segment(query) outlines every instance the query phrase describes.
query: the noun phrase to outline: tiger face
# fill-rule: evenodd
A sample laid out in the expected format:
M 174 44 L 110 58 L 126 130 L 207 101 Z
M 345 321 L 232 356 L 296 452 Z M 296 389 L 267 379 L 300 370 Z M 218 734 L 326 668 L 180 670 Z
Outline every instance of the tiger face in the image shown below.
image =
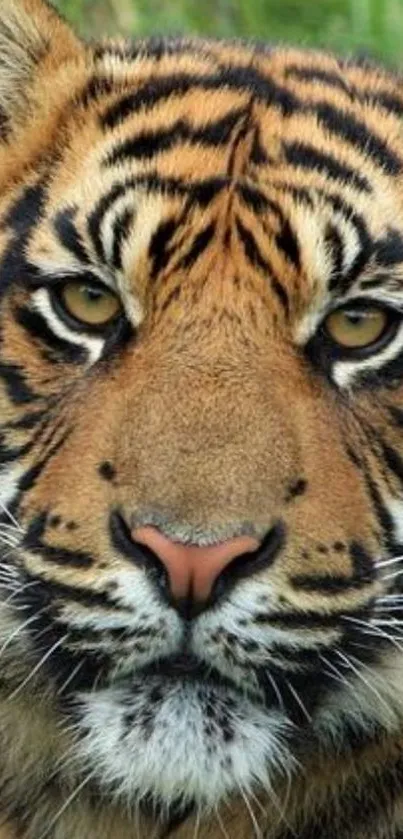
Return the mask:
M 27 750 L 32 733 L 22 720 L 32 701 L 49 710 L 52 748 L 36 745 L 45 777 L 70 742 L 69 776 L 94 786 L 103 799 L 169 812 L 169 808 L 209 810 L 243 793 L 270 788 L 316 752 L 348 749 L 352 738 L 400 730 L 403 706 L 399 628 L 402 537 L 403 186 L 402 87 L 395 77 L 377 68 L 316 53 L 212 41 L 167 39 L 84 46 L 40 0 L 6 1 L 0 28 L 0 214 L 1 595 L 1 703 L 17 708 Z

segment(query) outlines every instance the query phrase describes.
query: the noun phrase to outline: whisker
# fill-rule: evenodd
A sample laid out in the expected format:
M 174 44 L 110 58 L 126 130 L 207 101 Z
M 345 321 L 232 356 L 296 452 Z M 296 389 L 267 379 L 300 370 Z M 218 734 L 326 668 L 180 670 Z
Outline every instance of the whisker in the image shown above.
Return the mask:
M 382 581 L 385 581 L 396 578 L 397 577 L 403 573 L 403 568 L 391 574 L 388 574 L 382 577 Z
M 14 598 L 18 596 L 24 591 L 28 589 L 38 585 L 38 581 L 32 581 L 25 584 L 14 590 L 11 595 L 4 600 L 5 601 L 0 601 L 0 606 L 6 605 L 10 603 Z M 25 609 L 27 606 L 22 607 Z
M 388 566 L 396 563 L 403 560 L 403 555 L 399 555 L 389 559 L 377 562 L 374 563 L 374 564 L 376 568 L 380 568 Z
M 305 706 L 301 698 L 297 692 L 289 681 L 290 680 L 285 680 L 288 688 L 294 697 L 301 710 L 302 710 L 307 719 L 311 724 L 312 718 Z
M 354 658 L 354 661 L 358 662 L 361 667 L 371 672 L 369 667 L 368 667 L 354 657 L 347 657 L 340 651 L 336 649 L 335 652 L 341 659 L 357 676 L 366 686 L 378 699 L 380 703 L 385 706 L 389 714 L 391 709 L 389 705 L 384 698 L 379 692 L 363 675 L 360 669 L 354 666 L 350 658 Z
M 83 789 L 92 779 L 96 775 L 95 771 L 91 771 L 84 779 L 75 789 L 66 800 L 58 811 L 54 817 L 45 829 L 45 831 L 41 833 L 39 839 L 46 839 L 46 838 L 57 822 L 68 808 L 78 796 Z
M 400 625 L 403 625 L 403 621 L 398 618 L 394 617 L 386 617 L 382 618 L 377 618 L 373 620 L 373 625 L 377 626 L 388 625 L 396 627 Z M 393 612 L 393 609 L 389 610 Z M 398 611 L 402 611 L 400 608 Z
M 343 616 L 343 619 L 355 623 L 364 627 L 362 630 L 363 634 L 368 634 L 374 636 L 378 635 L 390 640 L 393 645 L 403 654 L 403 646 L 399 643 L 395 637 L 390 635 L 383 630 L 379 627 L 373 625 L 359 619 L 348 617 L 350 616 Z
M 285 707 L 283 698 L 281 692 L 273 675 L 269 671 L 265 671 L 265 676 L 268 680 L 272 686 L 274 692 L 278 700 L 279 706 L 283 713 L 285 713 Z
M 57 693 L 58 696 L 61 696 L 66 689 L 66 688 L 74 679 L 77 674 L 84 665 L 84 661 L 82 659 L 78 664 L 72 671 L 65 681 L 58 690 Z
M 243 799 L 251 820 L 254 832 L 256 839 L 265 839 L 262 832 L 257 821 L 255 814 L 248 798 L 247 794 L 243 788 L 239 785 L 239 790 Z
M 345 687 L 352 689 L 353 687 L 351 683 L 344 674 L 339 671 L 337 667 L 324 656 L 320 654 L 319 655 L 320 660 L 331 670 L 327 674 L 331 677 L 338 681 Z
M 17 688 L 8 696 L 8 700 L 11 701 L 17 697 L 26 685 L 36 674 L 43 665 L 50 657 L 56 649 L 57 649 L 66 641 L 68 637 L 68 633 L 67 633 L 50 647 L 40 660 L 30 672 L 29 674 Z
M 18 522 L 13 515 L 4 504 L 0 499 L 0 507 L 3 511 L 9 518 L 12 522 L 16 528 L 16 529 L 22 533 L 24 532 L 23 528 L 22 527 Z
M 20 623 L 14 631 L 10 634 L 0 648 L 0 660 L 6 650 L 12 642 L 25 628 L 38 619 L 42 611 L 41 612 L 37 612 L 35 615 L 31 616 L 25 621 L 21 625 Z
M 196 817 L 195 822 L 195 826 L 193 834 L 193 839 L 197 839 L 199 835 L 201 819 L 201 810 L 200 805 L 198 808 Z

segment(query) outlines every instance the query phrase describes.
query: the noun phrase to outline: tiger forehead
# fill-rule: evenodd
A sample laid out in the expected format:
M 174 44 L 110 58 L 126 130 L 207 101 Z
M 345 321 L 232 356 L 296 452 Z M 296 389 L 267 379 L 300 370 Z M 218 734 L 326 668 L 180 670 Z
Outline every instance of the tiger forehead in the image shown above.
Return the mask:
M 72 271 L 88 260 L 101 277 L 124 293 L 145 294 L 152 273 L 159 276 L 172 267 L 170 259 L 177 256 L 186 273 L 209 246 L 223 259 L 222 244 L 228 244 L 234 230 L 238 240 L 237 257 L 252 255 L 256 270 L 274 276 L 277 299 L 298 294 L 304 298 L 324 293 L 335 268 L 346 273 L 364 248 L 391 240 L 401 242 L 401 233 L 395 229 L 403 198 L 394 178 L 402 169 L 401 118 L 403 107 L 394 78 L 378 70 L 346 64 L 330 56 L 287 50 L 266 50 L 212 42 L 166 40 L 157 48 L 152 40 L 131 48 L 112 43 L 94 50 L 96 73 L 86 85 L 72 117 L 74 128 L 65 146 L 47 198 L 46 221 L 52 223 L 35 232 L 30 250 L 46 273 L 53 273 L 73 260 Z

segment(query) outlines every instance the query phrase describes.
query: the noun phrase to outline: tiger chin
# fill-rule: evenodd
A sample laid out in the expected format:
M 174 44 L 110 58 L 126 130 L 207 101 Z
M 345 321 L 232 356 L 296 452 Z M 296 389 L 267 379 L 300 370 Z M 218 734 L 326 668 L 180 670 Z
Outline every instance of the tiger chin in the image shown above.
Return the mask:
M 1 0 L 0 21 L 0 839 L 220 839 L 402 839 L 403 830 L 403 85 L 401 77 L 368 61 L 339 58 L 327 53 L 225 40 L 158 38 L 83 43 L 51 6 L 39 0 Z

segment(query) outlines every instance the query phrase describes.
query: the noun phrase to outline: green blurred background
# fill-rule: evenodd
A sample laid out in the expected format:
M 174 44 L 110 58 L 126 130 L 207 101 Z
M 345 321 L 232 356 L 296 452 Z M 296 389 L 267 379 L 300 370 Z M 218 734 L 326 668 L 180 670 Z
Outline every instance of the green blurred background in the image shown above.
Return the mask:
M 290 41 L 309 46 L 314 45 L 329 47 L 340 52 L 371 54 L 403 67 L 403 0 L 54 0 L 60 9 L 78 28 L 84 35 L 96 37 L 105 33 L 122 33 L 136 36 L 152 33 L 205 33 L 220 36 L 252 36 L 271 41 Z

